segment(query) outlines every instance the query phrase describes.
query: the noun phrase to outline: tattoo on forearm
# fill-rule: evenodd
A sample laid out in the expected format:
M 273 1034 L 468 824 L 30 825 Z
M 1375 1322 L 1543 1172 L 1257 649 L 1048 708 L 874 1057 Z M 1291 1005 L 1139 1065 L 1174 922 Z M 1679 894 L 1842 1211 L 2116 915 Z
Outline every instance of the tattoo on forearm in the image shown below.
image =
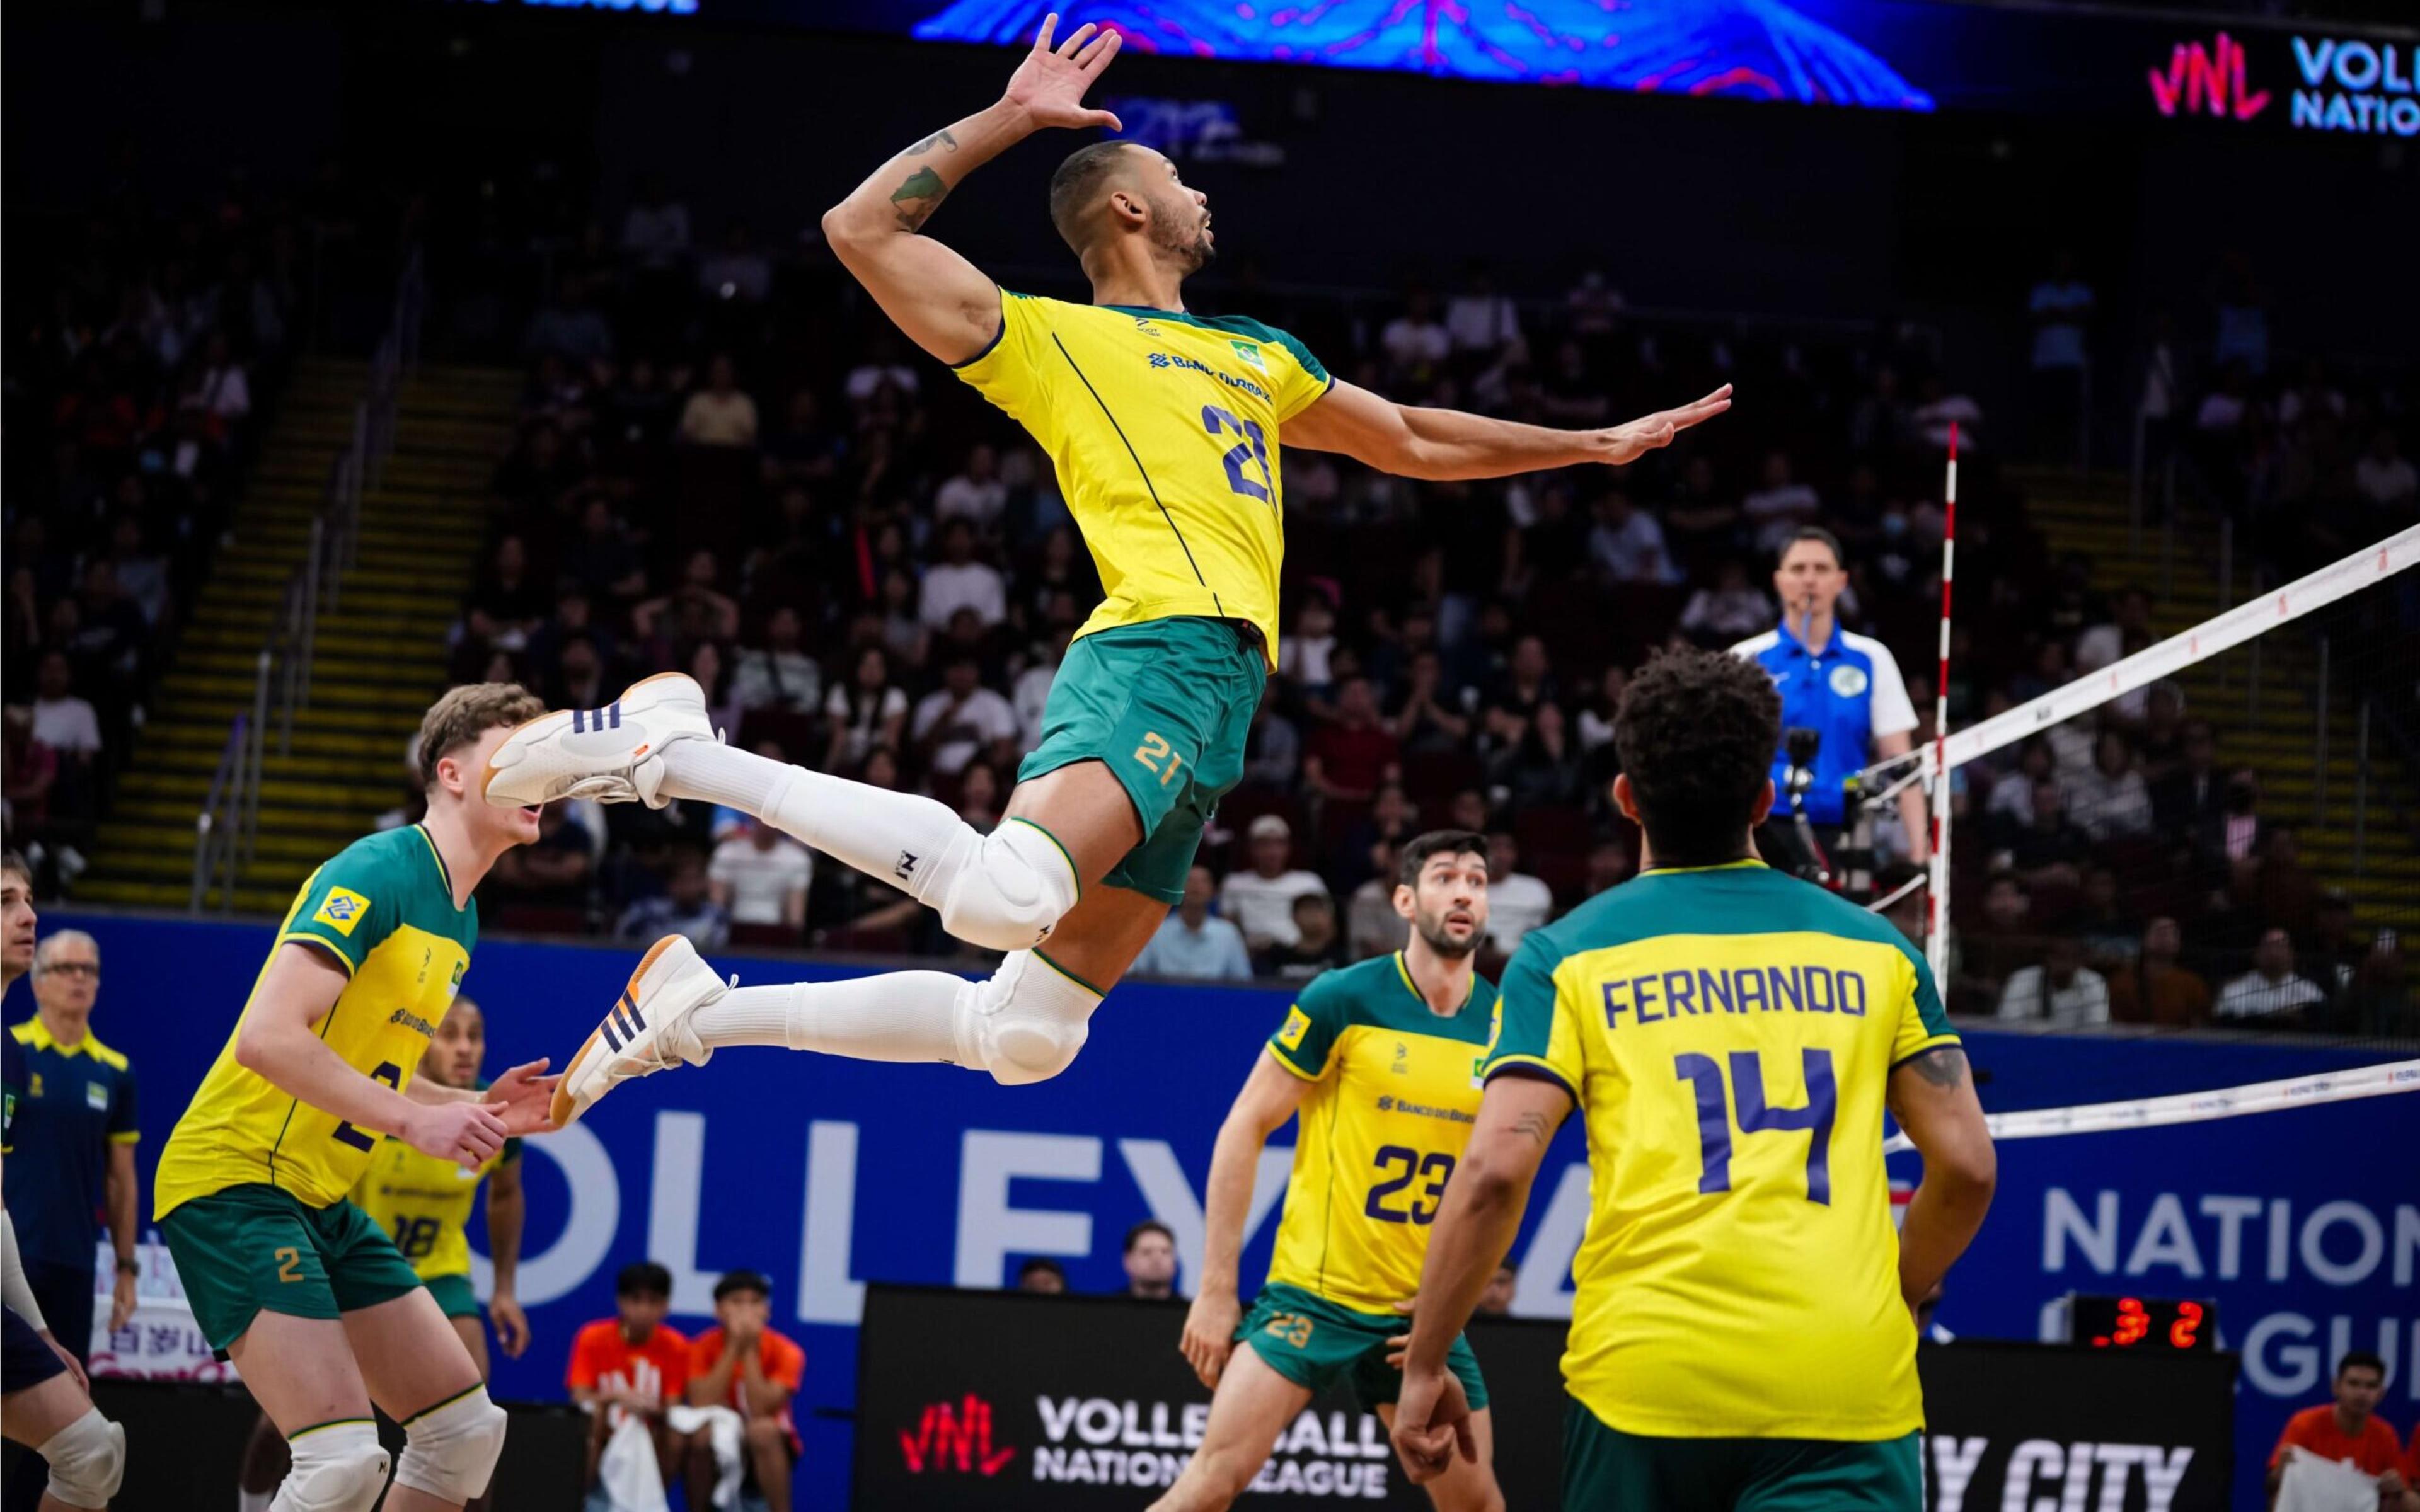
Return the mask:
M 928 167 L 921 167 L 906 178 L 891 196 L 902 229 L 912 232 L 919 229 L 948 192 L 948 186 L 935 171 Z
M 1916 1056 L 1911 1063 L 1920 1075 L 1931 1084 L 1945 1088 L 1954 1088 L 1966 1079 L 1968 1065 L 1962 1049 L 1954 1046 L 1943 1046 Z
M 1547 1144 L 1553 1133 L 1552 1125 L 1543 1113 L 1528 1112 L 1522 1114 L 1515 1121 L 1514 1132 L 1529 1138 L 1541 1146 Z
M 950 131 L 945 129 L 933 133 L 908 149 L 909 155 L 921 154 L 930 150 L 938 144 L 952 151 L 957 150 L 958 145 Z

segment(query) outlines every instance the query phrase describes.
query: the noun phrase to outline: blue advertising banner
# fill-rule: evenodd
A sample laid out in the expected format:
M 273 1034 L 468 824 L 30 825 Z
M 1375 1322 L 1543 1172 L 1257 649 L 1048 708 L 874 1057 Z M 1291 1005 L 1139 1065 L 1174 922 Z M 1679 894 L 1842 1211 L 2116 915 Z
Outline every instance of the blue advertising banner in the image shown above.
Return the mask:
M 651 1257 L 675 1273 L 674 1325 L 706 1327 L 715 1276 L 738 1266 L 765 1271 L 776 1285 L 775 1323 L 804 1345 L 802 1506 L 845 1505 L 858 1322 L 868 1280 L 998 1288 L 1026 1256 L 1058 1256 L 1078 1291 L 1117 1290 L 1125 1230 L 1155 1216 L 1177 1233 L 1186 1291 L 1202 1242 L 1202 1193 L 1218 1123 L 1288 1001 L 1277 991 L 1135 983 L 1119 989 L 1075 1068 L 1051 1083 L 1012 1090 L 952 1068 L 861 1064 L 766 1050 L 738 1050 L 618 1091 L 573 1130 L 530 1142 L 528 1225 L 519 1288 L 535 1336 L 525 1357 L 498 1365 L 500 1397 L 557 1397 L 573 1333 L 612 1311 L 614 1270 Z M 1980 1241 L 1951 1278 L 1939 1321 L 1960 1335 L 2034 1339 L 2070 1290 L 2212 1300 L 2222 1345 L 2243 1354 L 2237 1425 L 2239 1504 L 2257 1507 L 2259 1467 L 2289 1411 L 2322 1399 L 2331 1361 L 2347 1348 L 2376 1349 L 2394 1372 L 2382 1415 L 2400 1431 L 2419 1413 L 2420 1270 L 2420 1097 L 2397 1096 L 2176 1128 L 2003 1143 L 1999 1199 Z M 99 938 L 105 966 L 95 1032 L 130 1056 L 139 1080 L 143 1176 L 233 1024 L 271 936 L 264 923 L 53 914 L 42 927 L 81 926 Z M 2342 1049 L 1982 1032 L 1967 1041 L 1994 1110 L 2153 1095 L 2332 1070 L 2388 1057 Z M 623 987 L 636 949 L 496 940 L 481 945 L 463 988 L 488 1010 L 490 1070 L 577 1047 Z M 1565 1317 L 1588 1190 L 1575 1119 L 1550 1155 L 1516 1250 L 1522 1315 Z M 1261 1168 L 1244 1268 L 1249 1286 L 1266 1263 L 1292 1134 L 1280 1130 Z M 750 983 L 862 974 L 857 967 L 735 957 L 720 963 Z M 31 1011 L 22 992 L 7 1005 L 11 1022 Z

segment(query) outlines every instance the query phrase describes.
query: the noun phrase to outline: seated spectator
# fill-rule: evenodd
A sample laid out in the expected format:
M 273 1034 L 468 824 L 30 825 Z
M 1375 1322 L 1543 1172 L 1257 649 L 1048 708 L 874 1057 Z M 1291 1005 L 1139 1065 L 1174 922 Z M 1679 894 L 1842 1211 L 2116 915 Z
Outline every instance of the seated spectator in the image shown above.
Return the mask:
M 1181 902 L 1167 917 L 1136 959 L 1132 970 L 1140 975 L 1186 980 L 1248 981 L 1254 973 L 1242 933 L 1233 921 L 1211 915 L 1210 908 L 1216 888 L 1209 868 L 1197 863 L 1188 872 Z
M 588 1512 L 623 1512 L 598 1482 L 598 1461 L 609 1440 L 628 1421 L 639 1422 L 651 1439 L 666 1489 L 675 1484 L 698 1447 L 690 1436 L 672 1430 L 666 1419 L 669 1408 L 685 1400 L 690 1360 L 690 1341 L 663 1322 L 670 1309 L 671 1273 L 650 1260 L 625 1265 L 616 1279 L 616 1317 L 588 1323 L 574 1336 L 566 1381 L 574 1403 L 592 1415 L 582 1478 Z
M 127 601 L 132 604 L 147 626 L 159 627 L 169 611 L 173 587 L 168 559 L 147 548 L 142 521 L 132 515 L 121 516 L 112 528 L 112 545 L 109 562 L 117 587 Z
M 2197 837 L 2225 812 L 2226 794 L 2224 775 L 2216 768 L 2216 737 L 2208 720 L 2193 719 L 2183 725 L 2180 764 L 2150 788 L 2156 829 L 2164 837 L 2186 839 Z
M 2149 835 L 2153 827 L 2152 805 L 2142 775 L 2134 769 L 2132 744 L 2121 731 L 2104 728 L 2096 744 L 2092 766 L 2082 773 L 2068 774 L 2060 783 L 2067 810 L 2077 826 L 2095 843 Z
M 1338 647 L 1333 603 L 1326 594 L 1315 588 L 1304 594 L 1297 608 L 1292 633 L 1280 639 L 1278 674 L 1300 691 L 1307 701 L 1326 702 L 1334 683 L 1333 659 Z
M 920 378 L 914 368 L 900 361 L 897 342 L 886 332 L 877 332 L 865 347 L 865 359 L 847 372 L 844 380 L 844 394 L 853 408 L 863 409 L 886 387 L 912 400 L 920 393 Z
M 2401 455 L 2398 438 L 2392 428 L 2381 425 L 2374 434 L 2369 446 L 2353 466 L 2354 488 L 2377 510 L 2410 510 L 2420 496 L 2420 474 L 2410 460 Z
M 1688 600 L 1678 622 L 1681 632 L 1700 646 L 1716 650 L 1762 633 L 1776 623 L 1776 613 L 1769 597 L 1752 583 L 1745 563 L 1734 558 L 1726 558 L 1717 569 L 1714 586 L 1698 588 Z
M 2333 1402 L 2305 1409 L 2290 1417 L 2269 1458 L 2266 1485 L 2273 1504 L 2297 1448 L 2320 1459 L 2344 1464 L 2377 1479 L 2379 1486 L 2378 1512 L 2407 1512 L 2410 1504 L 2401 1447 L 2392 1427 L 2374 1414 L 2384 1391 L 2388 1366 L 2377 1353 L 2352 1350 L 2340 1358 L 2333 1381 Z
M 861 765 L 877 747 L 894 750 L 904 742 L 909 704 L 906 692 L 892 678 L 888 655 L 878 646 L 867 646 L 857 653 L 851 677 L 833 684 L 825 697 L 824 711 L 829 733 L 823 769 L 841 772 Z
M 1476 1307 L 1477 1316 L 1503 1319 L 1512 1315 L 1517 1296 L 1518 1272 L 1508 1262 L 1499 1264 L 1492 1273 Z
M 697 280 L 700 292 L 710 300 L 761 305 L 769 296 L 773 277 L 770 262 L 754 247 L 751 226 L 744 219 L 734 217 L 727 223 L 721 247 L 698 258 Z
M 2146 1023 L 2166 1027 L 2186 1027 L 2207 1023 L 2211 1008 L 2210 987 L 2198 974 L 2179 964 L 2182 935 L 2175 919 L 2163 917 L 2151 919 L 2144 931 L 2139 956 L 2108 976 L 2111 1019 L 2120 1023 Z
M 730 921 L 726 911 L 712 900 L 706 860 L 693 850 L 684 847 L 675 853 L 664 893 L 632 903 L 621 916 L 615 933 L 624 941 L 647 942 L 674 933 L 684 935 L 702 952 L 718 949 L 727 943 Z
M 1045 1257 L 1032 1257 L 1024 1261 L 1018 1269 L 1015 1289 L 1023 1293 L 1040 1295 L 1063 1295 L 1067 1290 L 1067 1280 L 1063 1267 L 1057 1260 Z
M 709 363 L 706 385 L 688 399 L 677 427 L 678 440 L 694 446 L 732 448 L 754 448 L 759 431 L 758 413 L 754 399 L 737 386 L 735 365 L 727 355 L 718 354 Z
M 569 803 L 550 803 L 540 810 L 538 838 L 500 856 L 489 877 L 493 886 L 516 902 L 549 907 L 585 907 L 595 870 L 594 836 L 574 817 Z
M 654 641 L 653 648 L 635 648 L 633 654 L 661 666 L 671 662 L 671 647 L 702 640 L 727 640 L 737 638 L 742 620 L 737 603 L 719 589 L 719 560 L 712 549 L 701 548 L 692 552 L 686 563 L 679 582 L 668 593 L 633 606 L 630 617 L 632 635 L 640 642 Z
M 64 653 L 54 650 L 45 653 L 38 665 L 36 697 L 31 706 L 31 738 L 65 759 L 86 764 L 103 748 L 95 706 L 75 693 L 70 661 Z
M 2108 865 L 2088 864 L 2083 873 L 2081 904 L 2069 924 L 2083 945 L 2087 964 L 2107 975 L 2132 963 L 2140 949 L 2140 923 L 2121 902 L 2118 875 Z
M 1582 802 L 1580 753 L 1570 735 L 1568 724 L 1559 703 L 1542 702 L 1515 739 L 1495 750 L 1486 765 L 1490 785 L 1505 789 L 1514 809 L 1575 806 Z
M 1357 674 L 1342 680 L 1337 691 L 1337 717 L 1311 732 L 1302 764 L 1303 783 L 1330 800 L 1353 804 L 1367 803 L 1396 764 L 1399 748 L 1395 735 L 1381 719 L 1369 678 Z
M 1460 749 L 1468 737 L 1472 721 L 1461 703 L 1458 690 L 1448 687 L 1441 653 L 1434 647 L 1424 647 L 1412 655 L 1404 681 L 1400 709 L 1387 727 L 1406 753 L 1435 753 Z
M 1432 298 L 1425 289 L 1415 287 L 1408 294 L 1404 312 L 1387 323 L 1380 332 L 1379 344 L 1388 361 L 1390 376 L 1396 383 L 1415 387 L 1429 383 L 1440 372 L 1452 350 L 1452 337 L 1443 323 L 1435 317 Z
M 1044 736 L 1044 717 L 1050 692 L 1072 639 L 1072 627 L 1060 627 L 1034 648 L 1034 660 L 1019 673 L 1012 688 L 1010 702 L 1017 718 L 1022 748 L 1028 752 L 1040 747 Z
M 1229 872 L 1220 889 L 1220 912 L 1242 930 L 1248 949 L 1258 954 L 1279 944 L 1291 945 L 1298 939 L 1293 910 L 1294 899 L 1309 893 L 1326 894 L 1326 883 L 1313 872 L 1290 867 L 1292 848 L 1291 825 L 1277 814 L 1263 814 L 1253 820 L 1247 832 L 1249 867 Z
M 968 764 L 960 774 L 957 810 L 960 819 L 980 834 L 989 834 L 999 824 L 1004 795 L 997 769 L 988 762 L 977 760 Z
M 1326 971 L 1346 964 L 1344 943 L 1340 933 L 1334 902 L 1325 891 L 1299 895 L 1292 903 L 1292 918 L 1296 937 L 1293 943 L 1274 945 L 1264 957 L 1262 974 L 1292 982 L 1306 982 Z
M 1589 537 L 1588 555 L 1601 576 L 1613 584 L 1679 584 L 1683 578 L 1668 552 L 1662 526 L 1654 516 L 1638 508 L 1626 492 L 1615 488 L 1598 502 L 1595 525 Z M 1769 617 L 1759 620 L 1749 635 L 1770 623 Z
M 911 737 L 927 769 L 942 776 L 954 776 L 978 756 L 986 753 L 1001 765 L 1013 761 L 1020 727 L 1013 707 L 1000 693 L 980 684 L 981 665 L 971 654 L 954 654 L 943 672 L 943 685 L 917 703 L 910 728 Z
M 1509 957 L 1529 932 L 1545 924 L 1553 913 L 1554 903 L 1551 891 L 1541 879 L 1519 872 L 1519 847 L 1512 832 L 1499 828 L 1488 832 L 1489 874 L 1489 933 L 1495 949 Z
M 1600 841 L 1589 853 L 1582 887 L 1583 895 L 1591 897 L 1631 879 L 1637 872 L 1635 861 L 1627 847 L 1618 841 Z
M 1279 708 L 1281 682 L 1272 677 L 1264 687 L 1246 740 L 1245 784 L 1284 792 L 1293 788 L 1301 760 L 1301 738 L 1295 724 Z
M 2206 862 L 2215 866 L 2259 856 L 2266 847 L 2268 825 L 2259 813 L 2260 787 L 2257 771 L 2248 766 L 2235 768 L 2227 777 L 2221 809 L 2205 816 L 2195 839 L 2195 847 Z
M 540 306 L 532 318 L 523 339 L 523 350 L 532 357 L 552 354 L 581 363 L 613 354 L 614 347 L 612 326 L 591 302 L 585 280 L 568 278 L 558 281 L 556 299 Z
M 34 719 L 31 708 L 13 704 L 5 709 L 5 740 L 0 742 L 0 802 L 6 802 L 0 813 L 10 835 L 40 832 L 48 820 L 51 796 L 59 778 L 60 762 L 56 752 L 33 736 Z
M 2032 799 L 2033 822 L 2011 838 L 2008 846 L 2015 869 L 2031 887 L 2080 887 L 2082 864 L 2090 851 L 2090 838 L 2066 816 L 2064 792 L 2055 781 L 2043 780 L 2034 786 Z
M 787 928 L 794 933 L 803 928 L 814 867 L 810 851 L 768 823 L 752 819 L 716 847 L 707 873 L 711 903 L 725 912 L 733 924 Z
M 994 447 L 980 442 L 970 449 L 961 471 L 942 483 L 934 497 L 933 512 L 936 519 L 966 518 L 981 532 L 994 532 L 1007 502 L 1007 486 L 999 478 L 998 456 Z
M 689 208 L 657 176 L 649 175 L 638 180 L 631 202 L 625 214 L 621 238 L 622 248 L 644 269 L 655 270 L 668 270 L 685 258 L 692 242 Z
M 946 627 L 953 614 L 960 608 L 973 608 L 985 626 L 1000 625 L 1007 617 L 1005 584 L 998 569 L 975 559 L 975 534 L 973 525 L 962 516 L 946 520 L 940 527 L 940 561 L 923 573 L 917 616 L 927 628 L 937 630 Z
M 644 595 L 646 581 L 645 567 L 625 524 L 615 513 L 611 499 L 597 491 L 582 501 L 580 532 L 562 548 L 558 562 L 559 578 L 565 584 L 578 584 L 594 596 L 629 603 Z
M 762 448 L 761 470 L 769 486 L 822 485 L 836 476 L 847 448 L 844 438 L 824 424 L 818 400 L 813 389 L 802 387 L 792 393 L 783 427 Z
M 479 578 L 464 604 L 462 635 L 484 646 L 520 652 L 547 617 L 549 605 L 545 592 L 531 572 L 526 549 L 520 536 L 507 534 L 499 541 L 489 565 Z
M 767 710 L 807 715 L 816 714 L 822 704 L 821 668 L 817 660 L 803 648 L 803 625 L 797 609 L 785 604 L 775 608 L 766 621 L 761 645 L 740 649 L 730 688 L 731 702 L 743 711 Z
M 2213 1011 L 2218 1022 L 2263 1027 L 2309 1026 L 2328 996 L 2315 982 L 2295 973 L 2293 947 L 2286 930 L 2272 928 L 2263 933 L 2254 953 L 2253 970 L 2226 982 Z
M 801 1386 L 807 1355 L 799 1344 L 769 1326 L 769 1281 L 758 1272 L 735 1270 L 719 1279 L 713 1293 L 716 1323 L 690 1342 L 686 1397 L 696 1408 L 726 1407 L 744 1419 L 740 1469 L 752 1479 L 770 1512 L 790 1512 L 793 1469 L 803 1447 L 793 1423 L 791 1402 Z M 689 1505 L 702 1510 L 712 1504 L 718 1467 L 708 1441 L 707 1453 L 690 1456 L 687 1474 Z
M 1522 339 L 1517 312 L 1511 299 L 1496 289 L 1490 269 L 1483 263 L 1473 261 L 1466 269 L 1466 287 L 1449 300 L 1444 323 L 1455 353 L 1480 355 L 1496 352 Z
M 1123 1294 L 1131 1298 L 1158 1301 L 1180 1301 L 1174 1287 L 1177 1266 L 1174 1235 L 1168 1226 L 1156 1219 L 1143 1219 L 1127 1230 L 1123 1248 L 1123 1264 L 1126 1278 Z
M 2317 924 L 2322 890 L 2318 878 L 2302 863 L 2298 830 L 2290 825 L 2280 823 L 2264 826 L 2258 882 L 2258 902 L 2263 920 L 2286 930 L 2290 937 L 2306 937 Z
M 1392 839 L 1380 839 L 1370 847 L 1371 876 L 1353 892 L 1346 908 L 1347 959 L 1357 961 L 1398 951 L 1407 946 L 1411 925 L 1409 918 L 1395 907 L 1394 897 L 1399 882 L 1400 847 Z
M 1768 455 L 1762 468 L 1761 486 L 1743 498 L 1741 508 L 1757 550 L 1778 560 L 1802 528 L 1821 523 L 1822 502 L 1814 487 L 1794 480 L 1788 453 L 1776 450 Z
M 2022 966 L 2008 977 L 1998 1005 L 1997 1017 L 2004 1021 L 2023 1021 L 2062 1029 L 2107 1023 L 2112 1015 L 2106 980 L 2085 964 L 2082 942 L 2064 933 L 2049 940 L 2043 964 Z

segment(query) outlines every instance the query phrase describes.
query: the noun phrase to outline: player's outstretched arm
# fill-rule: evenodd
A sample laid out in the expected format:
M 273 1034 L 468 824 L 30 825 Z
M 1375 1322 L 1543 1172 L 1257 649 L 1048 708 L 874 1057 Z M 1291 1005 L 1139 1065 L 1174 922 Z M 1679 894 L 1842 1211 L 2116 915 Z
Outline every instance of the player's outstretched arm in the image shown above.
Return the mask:
M 334 959 L 316 946 L 290 941 L 280 948 L 265 972 L 236 1039 L 236 1061 L 305 1104 L 366 1130 L 396 1134 L 422 1152 L 475 1169 L 499 1149 L 507 1134 L 504 1123 L 487 1108 L 467 1100 L 430 1106 L 377 1082 L 347 1063 L 311 1029 L 331 1011 L 349 979 Z
M 1085 25 L 1054 48 L 1057 15 L 1046 17 L 1032 49 L 1015 72 L 1001 100 L 932 134 L 892 157 L 821 219 L 823 231 L 837 256 L 911 340 L 942 363 L 962 363 L 987 348 L 1001 327 L 997 286 L 959 254 L 922 233 L 922 226 L 949 192 L 975 169 L 1041 128 L 1101 126 L 1123 129 L 1109 112 L 1085 108 L 1082 96 L 1120 50 L 1122 36 Z
M 1574 1102 L 1560 1084 L 1524 1074 L 1500 1072 L 1488 1080 L 1467 1147 L 1447 1185 L 1428 1240 L 1392 1437 L 1409 1479 L 1420 1484 L 1444 1473 L 1457 1450 L 1466 1460 L 1477 1458 L 1468 1421 L 1470 1409 L 1458 1382 L 1447 1369 L 1448 1350 L 1467 1323 L 1490 1279 L 1510 1251 L 1543 1157 Z
M 1907 1208 L 1900 1238 L 1899 1277 L 1901 1292 L 1911 1308 L 1939 1282 L 1971 1242 L 1987 1213 L 1996 1183 L 1996 1155 L 1962 1049 L 1947 1043 L 1916 1055 L 1893 1070 L 1888 1086 L 1888 1108 L 1923 1159 L 1923 1174 Z
M 1233 1348 L 1233 1336 L 1240 1316 L 1238 1283 L 1239 1257 L 1261 1154 L 1271 1134 L 1295 1114 L 1311 1084 L 1276 1063 L 1275 1052 L 1264 1050 L 1224 1119 L 1217 1136 L 1204 1202 L 1205 1242 L 1202 1273 L 1181 1338 L 1180 1349 L 1205 1387 L 1215 1388 Z
M 1696 402 L 1613 426 L 1583 430 L 1561 430 L 1489 418 L 1457 410 L 1401 405 L 1342 380 L 1282 426 L 1283 445 L 1342 454 L 1386 472 L 1430 481 L 1481 479 L 1583 464 L 1623 465 L 1669 443 L 1679 433 L 1728 410 L 1732 386 L 1726 384 Z

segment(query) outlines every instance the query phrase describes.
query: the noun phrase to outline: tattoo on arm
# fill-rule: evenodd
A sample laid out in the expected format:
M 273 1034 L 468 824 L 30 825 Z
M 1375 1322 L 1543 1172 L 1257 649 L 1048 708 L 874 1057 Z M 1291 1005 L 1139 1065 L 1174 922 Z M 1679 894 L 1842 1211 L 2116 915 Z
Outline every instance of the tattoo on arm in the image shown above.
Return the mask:
M 1552 1124 L 1543 1113 L 1529 1112 L 1521 1115 L 1513 1125 L 1515 1133 L 1532 1139 L 1537 1144 L 1543 1146 L 1550 1141 L 1553 1132 Z
M 1919 1054 L 1910 1063 L 1926 1081 L 1938 1088 L 1955 1088 L 1966 1078 L 1968 1064 L 1962 1049 L 1955 1046 L 1944 1046 Z
M 921 167 L 906 178 L 891 196 L 902 229 L 911 232 L 917 231 L 948 193 L 948 185 L 929 167 Z
M 930 151 L 938 143 L 952 151 L 957 150 L 958 145 L 950 131 L 945 129 L 933 133 L 908 149 L 910 156 Z

